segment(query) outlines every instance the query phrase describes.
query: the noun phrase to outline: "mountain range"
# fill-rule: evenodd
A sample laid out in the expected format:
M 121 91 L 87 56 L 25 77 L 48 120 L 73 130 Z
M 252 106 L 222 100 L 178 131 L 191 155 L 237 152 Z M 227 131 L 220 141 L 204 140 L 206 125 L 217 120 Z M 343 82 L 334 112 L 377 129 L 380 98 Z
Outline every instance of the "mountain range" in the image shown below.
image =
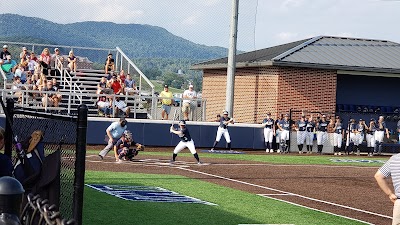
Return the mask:
M 25 40 L 30 42 L 34 41 L 42 43 L 53 44 L 90 47 L 103 48 L 114 48 L 118 45 L 130 58 L 164 58 L 176 59 L 180 58 L 198 61 L 222 57 L 227 56 L 227 49 L 222 47 L 208 46 L 197 44 L 173 34 L 161 27 L 139 24 L 118 24 L 110 22 L 79 22 L 67 24 L 60 24 L 34 17 L 29 17 L 13 14 L 0 14 L 0 41 L 17 41 L 21 42 Z M 102 55 L 102 59 L 106 58 Z

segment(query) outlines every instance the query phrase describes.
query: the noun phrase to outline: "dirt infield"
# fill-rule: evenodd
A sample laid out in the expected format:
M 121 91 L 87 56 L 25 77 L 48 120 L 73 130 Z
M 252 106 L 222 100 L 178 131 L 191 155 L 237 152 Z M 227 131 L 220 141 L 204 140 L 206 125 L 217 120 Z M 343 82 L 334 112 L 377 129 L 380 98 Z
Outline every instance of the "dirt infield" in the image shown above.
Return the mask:
M 86 166 L 87 170 L 113 171 L 143 173 L 160 174 L 174 174 L 202 180 L 256 194 L 264 197 L 299 205 L 341 216 L 374 224 L 390 224 L 392 205 L 388 199 L 379 189 L 373 177 L 378 168 L 349 166 L 298 165 L 275 165 L 250 161 L 204 158 L 204 165 L 196 165 L 193 157 L 178 156 L 178 161 L 173 165 L 168 163 L 170 157 L 154 156 L 143 156 L 139 155 L 135 161 L 131 162 L 115 163 L 110 154 L 102 162 L 97 155 L 87 155 Z

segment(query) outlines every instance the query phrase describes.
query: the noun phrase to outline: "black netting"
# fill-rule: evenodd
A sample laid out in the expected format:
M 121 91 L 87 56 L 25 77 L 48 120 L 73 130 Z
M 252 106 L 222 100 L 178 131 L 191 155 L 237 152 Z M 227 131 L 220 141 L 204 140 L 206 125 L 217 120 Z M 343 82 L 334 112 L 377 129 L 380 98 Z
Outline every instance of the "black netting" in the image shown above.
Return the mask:
M 44 134 L 43 140 L 45 157 L 60 149 L 61 160 L 60 177 L 60 186 L 59 191 L 60 195 L 59 210 L 64 218 L 73 218 L 73 202 L 74 190 L 75 168 L 75 162 L 77 129 L 76 118 L 71 117 L 51 116 L 41 115 L 37 113 L 28 113 L 31 115 L 24 115 L 28 112 L 16 112 L 13 118 L 13 127 L 14 135 L 17 135 L 19 141 L 23 142 L 29 139 L 32 133 L 36 130 L 41 130 Z

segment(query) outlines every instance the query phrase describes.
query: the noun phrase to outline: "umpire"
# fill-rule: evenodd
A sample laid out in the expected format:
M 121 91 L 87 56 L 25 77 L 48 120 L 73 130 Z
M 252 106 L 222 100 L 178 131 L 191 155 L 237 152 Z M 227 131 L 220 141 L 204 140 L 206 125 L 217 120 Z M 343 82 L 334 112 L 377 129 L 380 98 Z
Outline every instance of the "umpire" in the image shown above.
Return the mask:
M 124 132 L 127 128 L 127 121 L 122 116 L 118 122 L 114 122 L 106 129 L 106 133 L 108 137 L 108 143 L 106 147 L 99 153 L 99 156 L 102 160 L 107 154 L 113 147 L 123 134 Z
M 400 196 L 400 154 L 396 154 L 389 159 L 376 173 L 374 176 L 379 186 L 382 190 L 389 198 L 394 204 L 393 211 L 393 219 L 392 224 L 400 224 L 400 200 L 398 199 Z M 389 182 L 387 178 L 391 176 L 394 190 L 394 194 L 391 188 Z

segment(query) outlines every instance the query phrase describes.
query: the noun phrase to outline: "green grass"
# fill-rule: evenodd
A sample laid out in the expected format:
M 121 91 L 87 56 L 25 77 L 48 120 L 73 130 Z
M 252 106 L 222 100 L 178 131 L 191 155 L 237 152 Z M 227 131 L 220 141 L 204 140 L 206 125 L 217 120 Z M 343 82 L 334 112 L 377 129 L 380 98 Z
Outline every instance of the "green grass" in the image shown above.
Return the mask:
M 161 187 L 185 195 L 218 204 L 218 206 L 211 206 L 200 204 L 168 203 L 158 203 L 126 201 L 97 191 L 87 187 L 85 188 L 84 203 L 84 224 L 108 225 L 149 224 L 188 224 L 192 225 L 201 224 L 221 224 L 225 225 L 234 224 L 290 224 L 302 225 L 325 224 L 346 224 L 350 225 L 363 224 L 358 222 L 311 210 L 258 196 L 253 194 L 186 177 L 174 175 L 165 175 L 143 174 L 96 171 L 86 171 L 86 184 L 116 184 L 150 186 Z
M 261 154 L 258 155 L 254 154 L 221 154 L 201 153 L 200 151 L 199 156 L 206 162 L 207 160 L 203 158 L 211 158 L 226 159 L 239 160 L 252 161 L 264 163 L 275 164 L 281 164 L 304 165 L 335 165 L 360 166 L 373 167 L 382 166 L 382 163 L 367 163 L 345 162 L 333 162 L 329 159 L 333 159 L 372 160 L 382 160 L 386 161 L 389 157 L 354 157 L 340 156 L 340 157 L 329 155 L 293 155 Z M 172 152 L 140 152 L 138 158 L 141 158 L 147 155 L 150 156 L 171 156 Z M 186 156 L 191 157 L 191 153 L 179 153 L 178 159 L 179 161 L 179 156 Z M 88 151 L 88 153 L 96 154 L 100 151 Z

